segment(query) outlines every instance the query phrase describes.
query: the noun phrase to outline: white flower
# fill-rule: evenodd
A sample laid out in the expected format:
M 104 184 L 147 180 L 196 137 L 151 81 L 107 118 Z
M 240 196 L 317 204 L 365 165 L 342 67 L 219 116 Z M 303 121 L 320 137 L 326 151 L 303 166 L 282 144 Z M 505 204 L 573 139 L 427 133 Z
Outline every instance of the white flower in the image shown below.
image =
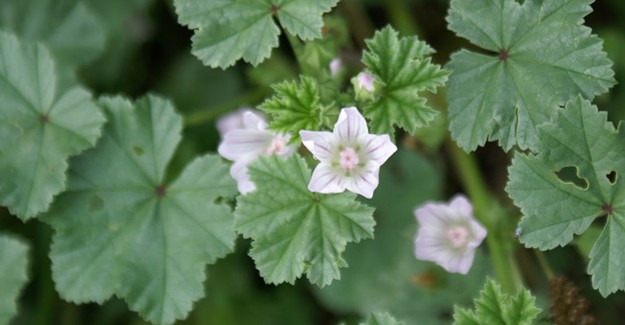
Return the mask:
M 335 76 L 339 74 L 339 73 L 342 69 L 342 62 L 340 58 L 336 58 L 332 60 L 329 65 L 331 76 Z
M 322 193 L 340 193 L 346 189 L 352 192 L 357 193 L 367 198 L 371 198 L 378 183 L 379 167 L 398 149 L 390 140 L 389 135 L 377 135 L 369 134 L 365 120 L 355 107 L 342 108 L 342 110 L 332 132 L 299 131 L 304 145 L 320 162 L 314 171 L 308 187 L 310 191 Z
M 417 259 L 435 262 L 449 272 L 454 272 L 464 274 L 468 272 L 473 262 L 475 250 L 481 243 L 485 237 L 487 232 L 485 228 L 473 218 L 471 203 L 462 195 L 456 195 L 449 204 L 439 203 L 427 203 L 415 209 L 415 215 L 419 223 L 419 227 L 415 242 L 415 254 Z
M 267 155 L 276 154 L 282 156 L 290 155 L 295 149 L 293 146 L 287 145 L 291 135 L 274 134 L 276 133 L 266 129 L 267 125 L 265 121 L 258 115 L 250 111 L 243 113 L 242 122 L 242 128 L 238 128 L 232 129 L 225 133 L 223 140 L 219 146 L 218 151 L 221 156 L 234 162 L 230 169 L 230 173 L 237 182 L 239 191 L 244 194 L 255 190 L 255 185 L 251 181 L 247 172 L 247 166 L 253 161 L 261 155 Z

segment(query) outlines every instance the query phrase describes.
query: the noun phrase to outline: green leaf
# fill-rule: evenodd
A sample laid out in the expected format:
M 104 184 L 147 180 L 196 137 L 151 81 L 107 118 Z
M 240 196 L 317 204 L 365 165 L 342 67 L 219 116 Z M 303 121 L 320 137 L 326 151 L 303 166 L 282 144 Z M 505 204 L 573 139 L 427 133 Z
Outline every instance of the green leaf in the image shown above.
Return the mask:
M 398 321 L 389 314 L 387 313 L 381 313 L 377 312 L 379 313 L 374 313 L 368 318 L 366 322 L 360 324 L 363 325 L 402 325 L 403 323 Z
M 409 324 L 448 325 L 451 324 L 452 302 L 468 304 L 481 288 L 483 279 L 489 271 L 490 264 L 478 250 L 471 270 L 467 275 L 451 274 L 429 262 L 417 260 L 414 255 L 414 241 L 417 225 L 413 212 L 416 207 L 426 201 L 438 199 L 443 185 L 441 172 L 425 159 L 415 152 L 400 149 L 380 169 L 380 183 L 375 195 L 371 201 L 376 209 L 375 213 L 378 223 L 375 230 L 375 238 L 347 248 L 345 258 L 351 266 L 342 272 L 340 280 L 327 287 L 315 291 L 316 295 L 325 307 L 339 314 L 353 314 L 367 315 L 373 312 L 387 311 L 399 320 Z
M 484 144 L 487 140 L 498 141 L 500 146 L 506 150 L 516 145 L 523 149 L 536 149 L 537 126 L 548 121 L 555 114 L 557 107 L 580 93 L 588 99 L 605 92 L 615 84 L 611 62 L 602 50 L 602 41 L 583 25 L 583 18 L 592 11 L 589 5 L 595 0 L 581 0 L 525 1 L 521 4 L 514 0 L 452 0 L 447 20 L 452 31 L 493 54 L 485 54 L 463 50 L 453 54 L 447 67 L 452 71 L 447 96 L 449 104 L 450 131 L 454 140 L 467 151 L 471 151 Z
M 28 279 L 27 269 L 28 263 L 28 246 L 20 241 L 5 235 L 0 235 L 0 288 L 3 288 L 0 291 L 0 324 L 9 324 L 9 321 L 16 315 L 17 311 L 16 302 L 21 291 Z
M 535 299 L 527 289 L 523 289 L 515 296 L 502 293 L 500 286 L 488 277 L 483 289 L 480 293 L 479 298 L 475 300 L 476 309 L 473 311 L 456 306 L 454 309 L 454 325 L 531 325 L 536 317 L 540 313 L 540 309 L 535 306 Z
M 125 299 L 132 310 L 139 312 L 146 320 L 159 324 L 169 324 L 186 316 L 195 301 L 204 295 L 202 284 L 205 279 L 205 266 L 233 250 L 235 236 L 231 211 L 227 204 L 218 202 L 222 198 L 231 198 L 237 193 L 235 184 L 229 175 L 227 166 L 219 157 L 210 155 L 195 159 L 171 185 L 166 183 L 165 168 L 180 140 L 182 120 L 169 102 L 154 96 L 146 96 L 134 104 L 119 97 L 102 99 L 101 103 L 109 120 L 98 146 L 73 160 L 67 192 L 61 194 L 44 220 L 56 230 L 50 255 L 53 265 L 53 276 L 58 291 L 65 300 L 82 303 L 91 301 L 101 303 L 113 295 Z
M 232 65 L 241 58 L 255 66 L 270 56 L 271 49 L 278 46 L 279 28 L 274 21 L 274 17 L 279 21 L 280 25 L 290 33 L 304 40 L 308 40 L 321 37 L 321 29 L 323 25 L 322 14 L 328 12 L 339 0 L 320 0 L 316 1 L 300 0 L 214 0 L 210 1 L 196 0 L 175 0 L 176 12 L 180 23 L 194 30 L 193 43 L 193 53 L 208 66 L 226 68 Z
M 270 129 L 283 133 L 288 133 L 292 135 L 292 142 L 299 141 L 299 130 L 309 130 L 314 131 L 321 130 L 323 126 L 331 128 L 333 123 L 337 118 L 337 114 L 332 114 L 320 102 L 319 92 L 317 82 L 312 78 L 300 74 L 300 82 L 290 81 L 285 81 L 272 86 L 276 94 L 272 97 L 261 104 L 260 109 L 270 115 L 272 119 L 269 125 Z
M 54 63 L 45 47 L 22 44 L 17 38 L 9 34 L 0 32 L 0 111 L 0 180 L 0 203 L 24 221 L 47 210 L 54 196 L 64 189 L 68 157 L 94 145 L 100 135 L 101 127 L 105 120 L 97 106 L 92 101 L 91 96 L 84 88 L 76 87 L 58 94 Z
M 106 30 L 89 6 L 78 0 L 40 0 L 36 2 L 17 0 L 2 0 L 0 4 L 0 28 L 6 29 L 15 33 L 23 39 L 42 43 L 49 48 L 55 58 L 61 65 L 74 67 L 91 61 L 97 57 L 104 49 L 106 38 Z
M 257 268 L 266 282 L 276 284 L 284 282 L 292 283 L 305 272 L 312 283 L 322 286 L 328 285 L 335 279 L 340 279 L 339 267 L 347 266 L 341 255 L 345 248 L 347 242 L 357 242 L 363 239 L 372 237 L 375 223 L 372 216 L 373 209 L 356 201 L 356 195 L 352 193 L 326 195 L 310 192 L 307 188 L 311 176 L 311 172 L 301 157 L 295 155 L 285 160 L 277 156 L 261 157 L 249 166 L 249 171 L 252 181 L 257 185 L 257 190 L 247 195 L 238 197 L 235 218 L 236 229 L 245 237 L 254 239 L 250 255 L 255 260 Z
M 396 124 L 413 135 L 417 128 L 426 126 L 439 113 L 434 109 L 428 106 L 426 99 L 418 93 L 425 91 L 435 93 L 437 88 L 445 83 L 449 74 L 438 65 L 432 64 L 430 56 L 435 51 L 416 37 L 399 37 L 397 32 L 389 26 L 376 32 L 372 39 L 366 41 L 368 49 L 363 53 L 363 62 L 368 70 L 382 83 L 381 88 L 374 91 L 380 95 L 364 107 L 364 114 L 370 121 L 369 126 L 373 133 L 393 133 L 393 129 Z
M 521 239 L 527 247 L 535 247 L 545 250 L 564 245 L 572 240 L 574 234 L 582 234 L 598 216 L 607 214 L 605 228 L 595 243 L 590 255 L 588 270 L 592 277 L 593 286 L 605 296 L 617 290 L 625 290 L 625 252 L 622 248 L 625 243 L 625 187 L 622 178 L 625 173 L 625 148 L 623 144 L 625 137 L 624 128 L 620 127 L 617 133 L 612 124 L 607 121 L 607 114 L 598 110 L 579 95 L 567 104 L 565 109 L 561 109 L 553 121 L 539 128 L 538 135 L 538 155 L 517 154 L 509 170 L 510 177 L 506 190 L 523 213 L 520 225 L 523 229 Z M 572 175 L 564 175 L 562 170 L 573 169 Z

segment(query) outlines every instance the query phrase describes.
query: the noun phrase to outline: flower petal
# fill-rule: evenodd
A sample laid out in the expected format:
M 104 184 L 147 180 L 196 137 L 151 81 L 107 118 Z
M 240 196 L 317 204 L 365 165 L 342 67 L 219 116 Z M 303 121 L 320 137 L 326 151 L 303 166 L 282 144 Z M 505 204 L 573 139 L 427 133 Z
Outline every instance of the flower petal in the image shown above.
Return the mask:
M 301 138 L 304 145 L 314 156 L 314 157 L 322 162 L 328 162 L 331 158 L 332 153 L 333 149 L 333 134 L 329 132 L 320 131 L 322 132 L 310 131 L 303 130 L 299 132 Z
M 382 165 L 391 155 L 397 151 L 397 147 L 392 142 L 389 136 L 385 134 L 381 135 L 368 134 L 364 136 L 364 140 L 363 153 L 371 160 L 375 161 L 378 165 Z
M 355 141 L 359 135 L 363 135 L 368 134 L 368 128 L 365 119 L 359 112 L 356 107 L 348 107 L 342 109 L 333 131 L 334 135 L 338 137 L 341 142 L 345 144 L 349 144 Z
M 374 190 L 377 188 L 379 181 L 379 170 L 380 166 L 374 161 L 369 161 L 362 169 L 352 175 L 352 177 L 347 178 L 346 188 L 350 191 L 361 195 L 367 198 L 372 198 Z
M 219 118 L 216 123 L 217 128 L 222 139 L 225 135 L 225 134 L 232 130 L 236 129 L 240 129 L 244 128 L 243 117 L 246 112 L 250 111 L 250 108 L 242 108 L 238 110 L 225 115 Z
M 219 154 L 223 157 L 230 160 L 236 160 L 243 156 L 250 155 L 256 157 L 265 152 L 271 143 L 274 136 L 269 131 L 265 131 L 244 129 L 236 129 L 227 133 L 218 148 Z
M 317 166 L 313 172 L 311 179 L 308 186 L 308 189 L 313 192 L 326 193 L 342 193 L 345 189 L 345 181 L 341 175 L 340 175 L 328 165 L 322 162 L 317 165 Z
M 267 126 L 267 124 L 263 116 L 252 111 L 248 111 L 244 113 L 243 118 L 243 122 L 244 128 L 248 129 L 261 130 L 265 130 Z
M 248 173 L 248 165 L 257 158 L 250 155 L 249 156 L 245 156 L 238 160 L 234 162 L 230 169 L 230 173 L 237 183 L 237 187 L 240 193 L 243 194 L 254 191 L 256 189 L 255 185 L 251 180 Z
M 459 214 L 466 217 L 467 219 L 472 218 L 472 206 L 466 197 L 467 196 L 461 195 L 463 194 L 458 194 L 452 198 L 450 202 L 449 207 L 454 210 Z
M 421 206 L 420 206 L 415 209 L 414 213 L 419 223 L 420 227 L 426 227 L 430 233 L 435 229 L 442 231 L 448 228 L 451 222 L 446 217 L 449 211 L 447 206 L 443 204 L 437 203 L 427 203 Z
M 438 263 L 449 272 L 451 272 L 463 274 L 467 274 L 471 267 L 474 259 L 475 250 L 469 248 L 464 254 L 454 255 L 447 259 Z
M 468 243 L 468 247 L 473 248 L 474 248 L 480 245 L 481 243 L 485 238 L 487 234 L 487 230 L 478 222 L 474 220 L 470 220 L 470 226 L 474 235 L 474 239 L 470 242 Z

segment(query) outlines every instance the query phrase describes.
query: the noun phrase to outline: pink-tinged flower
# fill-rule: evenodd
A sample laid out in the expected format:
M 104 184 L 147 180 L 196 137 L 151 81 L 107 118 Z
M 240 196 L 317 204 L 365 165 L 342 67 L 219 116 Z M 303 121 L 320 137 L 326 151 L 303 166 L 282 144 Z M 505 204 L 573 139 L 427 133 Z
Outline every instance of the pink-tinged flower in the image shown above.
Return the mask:
M 374 77 L 370 74 L 366 72 L 362 72 L 357 75 L 357 85 L 358 87 L 363 89 L 370 93 L 374 91 L 374 81 L 375 81 Z
M 369 73 L 363 71 L 361 72 L 351 80 L 353 85 L 356 97 L 357 100 L 366 101 L 374 99 L 374 94 L 376 86 L 376 81 L 374 76 Z
M 472 214 L 472 206 L 464 195 L 456 195 L 449 204 L 439 203 L 427 203 L 415 209 L 415 215 L 419 223 L 419 227 L 415 242 L 415 254 L 417 259 L 435 262 L 449 272 L 454 272 L 464 274 L 468 272 L 473 262 L 475 250 L 485 238 L 487 231 L 480 223 L 475 220 Z
M 330 71 L 331 76 L 335 76 L 339 74 L 339 73 L 342 69 L 342 61 L 340 58 L 336 58 L 332 60 L 329 65 Z
M 219 146 L 218 151 L 221 156 L 234 162 L 230 169 L 230 173 L 237 182 L 238 190 L 243 194 L 250 192 L 255 190 L 255 186 L 248 177 L 247 166 L 253 161 L 261 155 L 267 155 L 276 154 L 282 156 L 286 156 L 292 153 L 295 149 L 292 145 L 287 145 L 291 135 L 278 134 L 266 129 L 267 125 L 264 119 L 260 116 L 250 111 L 246 111 L 243 115 L 241 128 L 237 128 L 230 130 L 223 136 L 223 140 Z
M 339 193 L 348 190 L 361 195 L 367 198 L 371 198 L 375 189 L 378 185 L 379 167 L 398 149 L 390 140 L 389 135 L 377 135 L 369 134 L 366 121 L 354 106 L 342 110 L 332 132 L 299 131 L 304 145 L 320 162 L 315 169 L 308 187 L 310 191 L 322 193 Z

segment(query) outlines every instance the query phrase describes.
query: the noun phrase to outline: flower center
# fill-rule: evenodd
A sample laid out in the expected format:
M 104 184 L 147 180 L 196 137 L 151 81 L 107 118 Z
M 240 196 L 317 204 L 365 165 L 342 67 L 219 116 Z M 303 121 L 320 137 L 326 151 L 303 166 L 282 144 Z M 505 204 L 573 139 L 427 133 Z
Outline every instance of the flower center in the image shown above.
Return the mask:
M 469 237 L 469 233 L 465 227 L 459 226 L 455 226 L 448 230 L 447 231 L 446 235 L 450 242 L 454 248 L 461 248 L 465 247 L 468 241 Z
M 270 145 L 266 150 L 265 153 L 266 155 L 277 154 L 282 154 L 285 149 L 286 145 L 286 142 L 284 138 L 280 136 L 275 136 L 277 137 L 274 137 Z
M 360 161 L 357 153 L 353 148 L 349 147 L 345 147 L 340 153 L 339 160 L 340 165 L 344 170 L 349 171 L 350 171 L 357 167 Z

